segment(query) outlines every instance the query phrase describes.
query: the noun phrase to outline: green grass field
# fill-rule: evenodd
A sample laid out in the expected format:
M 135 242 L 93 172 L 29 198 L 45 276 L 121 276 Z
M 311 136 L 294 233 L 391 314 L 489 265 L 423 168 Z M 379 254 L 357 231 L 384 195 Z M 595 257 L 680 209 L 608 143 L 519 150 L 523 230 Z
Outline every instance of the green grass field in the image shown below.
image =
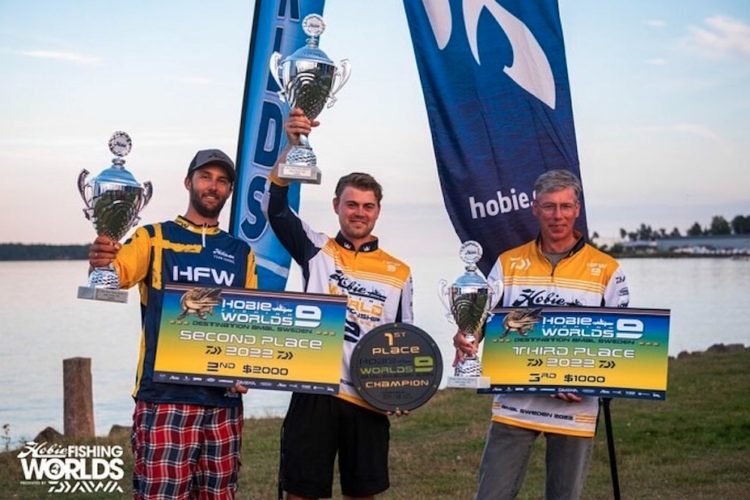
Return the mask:
M 671 360 L 667 402 L 616 400 L 611 404 L 622 497 L 628 499 L 750 499 L 750 348 L 740 352 L 698 354 Z M 468 499 L 473 497 L 477 471 L 490 414 L 490 397 L 460 390 L 443 390 L 426 405 L 407 417 L 392 420 L 390 465 L 392 487 L 380 499 Z M 273 499 L 276 495 L 280 419 L 252 419 L 246 421 L 239 498 Z M 121 482 L 126 494 L 71 495 L 47 494 L 45 486 L 23 486 L 21 468 L 15 452 L 0 454 L 0 497 L 5 498 L 65 498 L 69 499 L 128 498 L 129 477 L 132 467 L 127 438 L 117 440 L 98 439 L 97 444 L 122 444 L 126 449 L 126 476 Z M 613 497 L 604 427 L 601 421 L 592 465 L 584 495 L 586 499 L 605 499 Z M 539 439 L 520 498 L 542 498 L 544 477 L 543 458 L 543 439 Z M 335 487 L 334 498 L 341 496 Z

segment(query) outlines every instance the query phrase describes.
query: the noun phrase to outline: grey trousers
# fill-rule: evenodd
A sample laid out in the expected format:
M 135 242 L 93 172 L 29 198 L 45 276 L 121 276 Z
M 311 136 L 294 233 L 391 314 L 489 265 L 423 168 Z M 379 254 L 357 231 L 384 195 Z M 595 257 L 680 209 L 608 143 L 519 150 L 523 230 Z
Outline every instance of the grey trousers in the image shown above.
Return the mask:
M 477 500 L 495 500 L 514 499 L 521 488 L 527 469 L 533 443 L 541 432 L 492 422 L 489 428 L 480 467 Z M 571 500 L 580 498 L 588 470 L 594 439 L 546 433 L 546 467 L 545 500 Z

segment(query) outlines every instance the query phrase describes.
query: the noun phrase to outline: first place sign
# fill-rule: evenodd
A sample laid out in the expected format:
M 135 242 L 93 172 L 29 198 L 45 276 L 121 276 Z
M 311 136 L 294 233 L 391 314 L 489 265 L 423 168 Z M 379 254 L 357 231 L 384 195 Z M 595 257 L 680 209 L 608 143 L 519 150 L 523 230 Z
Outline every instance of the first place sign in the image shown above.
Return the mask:
M 213 288 L 174 285 L 165 288 L 153 379 L 158 382 L 212 386 L 233 386 L 237 381 L 250 388 L 331 394 L 338 394 L 347 297 L 317 294 L 284 293 L 252 290 Z
M 414 410 L 428 401 L 437 391 L 442 375 L 442 358 L 437 344 L 425 331 L 411 324 L 395 322 L 378 326 L 366 334 L 356 345 L 351 357 L 350 374 L 355 387 L 362 398 L 376 409 L 389 412 Z

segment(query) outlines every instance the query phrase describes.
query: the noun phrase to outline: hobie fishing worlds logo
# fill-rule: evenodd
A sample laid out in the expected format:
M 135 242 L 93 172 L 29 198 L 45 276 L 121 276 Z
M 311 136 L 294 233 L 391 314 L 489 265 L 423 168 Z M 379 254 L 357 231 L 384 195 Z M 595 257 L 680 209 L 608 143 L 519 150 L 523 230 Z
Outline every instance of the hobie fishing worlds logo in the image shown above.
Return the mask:
M 26 443 L 17 456 L 21 464 L 23 476 L 22 485 L 29 486 L 46 486 L 49 493 L 93 493 L 98 497 L 105 493 L 124 492 L 119 482 L 124 476 L 123 447 L 118 445 L 59 445 L 31 441 Z

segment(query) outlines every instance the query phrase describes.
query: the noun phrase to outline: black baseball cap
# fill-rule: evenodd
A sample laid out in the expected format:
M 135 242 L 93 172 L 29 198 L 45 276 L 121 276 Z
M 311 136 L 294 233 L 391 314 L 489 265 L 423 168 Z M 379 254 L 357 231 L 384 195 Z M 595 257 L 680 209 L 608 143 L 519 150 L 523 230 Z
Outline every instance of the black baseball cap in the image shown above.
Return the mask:
M 233 184 L 236 178 L 235 166 L 232 160 L 223 151 L 216 149 L 199 150 L 190 163 L 188 169 L 186 177 L 189 177 L 197 170 L 207 165 L 212 164 L 223 167 L 228 177 Z

